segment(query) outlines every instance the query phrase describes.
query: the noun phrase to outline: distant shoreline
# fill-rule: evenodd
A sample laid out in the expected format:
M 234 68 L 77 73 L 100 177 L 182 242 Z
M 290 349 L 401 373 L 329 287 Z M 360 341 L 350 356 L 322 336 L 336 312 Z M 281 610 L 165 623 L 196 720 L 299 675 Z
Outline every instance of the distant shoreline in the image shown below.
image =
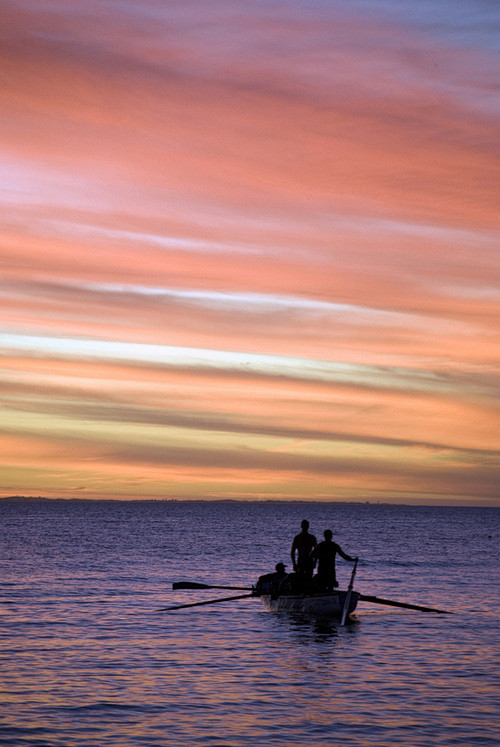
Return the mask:
M 499 505 L 492 503 L 471 504 L 430 502 L 426 503 L 395 503 L 384 501 L 364 500 L 354 501 L 319 499 L 279 499 L 273 498 L 263 499 L 241 498 L 173 498 L 169 497 L 161 498 L 136 498 L 70 497 L 59 497 L 12 495 L 14 496 L 0 496 L 0 503 L 32 502 L 47 503 L 63 502 L 67 503 L 71 502 L 92 503 L 98 502 L 113 503 L 192 503 L 221 504 L 295 504 L 303 506 L 312 505 L 351 506 L 385 507 L 392 508 L 396 507 L 407 508 L 449 508 L 456 509 L 465 508 L 469 509 L 479 508 L 500 509 Z

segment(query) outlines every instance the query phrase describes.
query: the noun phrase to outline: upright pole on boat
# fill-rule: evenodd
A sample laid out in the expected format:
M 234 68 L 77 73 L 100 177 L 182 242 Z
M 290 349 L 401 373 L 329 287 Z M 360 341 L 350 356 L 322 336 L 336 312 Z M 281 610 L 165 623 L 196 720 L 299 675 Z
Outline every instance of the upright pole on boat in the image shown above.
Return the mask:
M 347 618 L 349 606 L 353 588 L 354 578 L 356 573 L 358 558 L 356 558 L 354 562 L 354 566 L 352 571 L 347 593 L 345 599 L 344 605 L 342 613 L 341 623 L 342 627 L 345 623 Z

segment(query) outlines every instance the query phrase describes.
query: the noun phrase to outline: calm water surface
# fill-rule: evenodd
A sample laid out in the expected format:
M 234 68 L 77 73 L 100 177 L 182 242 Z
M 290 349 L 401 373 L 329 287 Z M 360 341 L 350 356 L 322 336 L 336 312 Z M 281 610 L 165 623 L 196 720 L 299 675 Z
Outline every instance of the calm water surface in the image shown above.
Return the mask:
M 498 745 L 499 688 L 498 623 L 499 512 L 495 509 L 440 508 L 334 504 L 161 502 L 0 501 L 0 744 L 73 747 L 147 745 L 232 747 L 266 745 L 381 745 L 444 746 Z M 156 611 L 166 605 L 230 595 L 231 591 L 171 591 L 172 581 L 185 580 L 248 586 L 280 560 L 287 563 L 291 541 L 304 517 L 317 537 L 328 527 L 346 552 L 361 556 L 355 587 L 361 592 L 453 610 L 454 615 L 440 616 L 360 603 L 354 622 L 344 627 L 325 620 L 267 612 L 256 598 L 166 613 Z M 340 559 L 338 575 L 345 586 L 352 567 Z

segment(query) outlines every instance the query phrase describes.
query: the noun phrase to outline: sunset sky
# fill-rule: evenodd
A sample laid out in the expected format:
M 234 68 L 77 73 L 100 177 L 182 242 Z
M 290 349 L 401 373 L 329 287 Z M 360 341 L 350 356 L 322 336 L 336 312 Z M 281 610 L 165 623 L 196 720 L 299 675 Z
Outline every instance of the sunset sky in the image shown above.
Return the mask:
M 500 505 L 499 162 L 500 6 L 491 0 L 208 0 L 2 0 L 0 16 L 0 495 L 42 495 L 47 497 L 304 499 Z

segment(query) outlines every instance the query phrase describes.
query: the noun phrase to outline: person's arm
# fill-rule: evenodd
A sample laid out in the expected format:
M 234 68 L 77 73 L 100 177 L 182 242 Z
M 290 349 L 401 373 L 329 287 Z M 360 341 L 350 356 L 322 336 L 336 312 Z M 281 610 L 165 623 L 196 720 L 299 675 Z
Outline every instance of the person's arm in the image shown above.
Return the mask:
M 337 545 L 337 551 L 340 556 L 344 559 L 351 562 L 355 562 L 358 558 L 356 557 L 352 557 L 347 554 L 341 549 L 339 545 Z
M 295 554 L 297 547 L 297 542 L 295 537 L 292 544 L 291 553 L 291 558 L 293 566 L 294 571 L 296 571 L 297 563 L 296 565 Z
M 313 564 L 313 567 L 315 567 L 318 555 L 317 550 L 318 545 L 314 546 L 310 553 L 309 557 Z

